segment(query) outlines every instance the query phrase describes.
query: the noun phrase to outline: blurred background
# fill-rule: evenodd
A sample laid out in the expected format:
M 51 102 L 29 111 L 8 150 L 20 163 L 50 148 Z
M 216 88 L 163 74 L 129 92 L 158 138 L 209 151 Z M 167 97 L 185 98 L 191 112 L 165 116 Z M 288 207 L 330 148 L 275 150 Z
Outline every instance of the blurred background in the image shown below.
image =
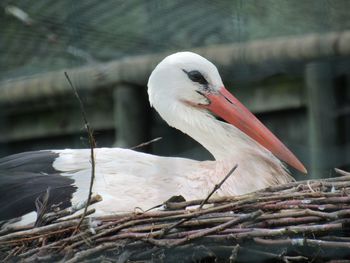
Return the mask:
M 214 62 L 221 73 L 226 87 L 252 111 L 297 155 L 310 171 L 310 178 L 330 177 L 334 167 L 350 169 L 350 31 L 350 0 L 309 0 L 305 1 L 285 0 L 228 0 L 214 1 L 158 0 L 140 1 L 96 0 L 74 1 L 66 0 L 54 1 L 20 0 L 14 1 L 2 0 L 0 4 L 0 156 L 25 151 L 40 149 L 85 148 L 89 147 L 78 104 L 64 76 L 66 70 L 82 97 L 99 147 L 123 146 L 131 147 L 160 136 L 164 139 L 137 150 L 168 156 L 180 156 L 203 160 L 212 158 L 210 154 L 197 143 L 180 132 L 167 126 L 149 106 L 146 89 L 147 78 L 154 67 L 165 55 L 178 51 L 191 50 L 198 52 Z

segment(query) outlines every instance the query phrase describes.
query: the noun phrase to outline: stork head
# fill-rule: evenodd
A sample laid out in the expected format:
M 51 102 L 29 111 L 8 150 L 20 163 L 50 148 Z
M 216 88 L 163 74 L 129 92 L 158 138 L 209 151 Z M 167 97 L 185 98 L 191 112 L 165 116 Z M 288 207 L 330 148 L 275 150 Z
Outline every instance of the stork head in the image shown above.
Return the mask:
M 153 71 L 148 82 L 148 91 L 150 103 L 158 112 L 169 125 L 180 129 L 179 124 L 182 120 L 195 121 L 194 113 L 220 117 L 238 129 L 264 147 L 277 157 L 305 174 L 306 170 L 303 165 L 285 145 L 274 135 L 243 105 L 229 92 L 225 88 L 217 68 L 211 62 L 197 54 L 190 52 L 180 52 L 171 55 L 162 60 Z
M 209 104 L 207 98 L 202 95 L 211 91 L 215 91 L 223 85 L 220 75 L 214 64 L 197 54 L 190 52 L 180 52 L 171 55 L 162 60 L 156 67 L 149 78 L 148 85 L 148 91 L 150 103 L 162 115 L 162 108 L 165 107 L 168 109 L 177 103 L 188 104 L 193 106 Z

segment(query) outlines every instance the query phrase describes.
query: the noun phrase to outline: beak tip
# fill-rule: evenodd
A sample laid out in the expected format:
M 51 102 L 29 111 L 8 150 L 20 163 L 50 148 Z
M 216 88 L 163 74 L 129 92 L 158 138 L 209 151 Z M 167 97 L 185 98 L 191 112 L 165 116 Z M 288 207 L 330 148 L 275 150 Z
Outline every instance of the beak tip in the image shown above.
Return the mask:
M 297 165 L 293 165 L 294 168 L 297 169 L 297 170 L 305 175 L 309 174 L 308 173 L 307 169 L 305 167 L 302 163 L 298 161 Z
M 301 172 L 305 175 L 309 174 L 308 173 L 307 169 L 304 167 L 302 168 L 304 168 Z

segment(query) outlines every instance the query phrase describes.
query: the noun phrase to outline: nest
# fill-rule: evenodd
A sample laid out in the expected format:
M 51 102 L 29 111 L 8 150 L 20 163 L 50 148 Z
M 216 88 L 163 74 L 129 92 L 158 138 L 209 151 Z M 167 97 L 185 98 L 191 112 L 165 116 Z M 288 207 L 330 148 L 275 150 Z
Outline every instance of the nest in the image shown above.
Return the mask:
M 173 200 L 166 202 L 167 211 L 136 212 L 128 215 L 97 218 L 83 218 L 81 225 L 79 217 L 65 218 L 83 207 L 77 207 L 43 215 L 39 227 L 13 227 L 3 228 L 0 238 L 0 256 L 4 261 L 47 262 L 62 260 L 66 262 L 79 262 L 83 260 L 94 262 L 138 262 L 151 261 L 174 262 L 256 262 L 260 261 L 287 262 L 324 262 L 350 258 L 350 195 L 350 174 L 337 169 L 341 176 L 327 179 L 296 182 L 270 187 L 266 189 L 245 195 L 220 198 L 207 198 L 203 208 L 203 200 L 198 200 L 174 202 Z M 98 196 L 91 198 L 91 203 L 100 201 Z M 92 208 L 87 214 L 94 213 Z

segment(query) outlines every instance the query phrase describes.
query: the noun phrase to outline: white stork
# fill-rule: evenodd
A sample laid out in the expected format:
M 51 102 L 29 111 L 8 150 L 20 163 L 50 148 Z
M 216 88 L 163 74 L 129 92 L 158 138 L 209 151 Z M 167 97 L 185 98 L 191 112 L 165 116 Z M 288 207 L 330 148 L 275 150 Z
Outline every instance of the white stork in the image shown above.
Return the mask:
M 181 158 L 164 157 L 118 148 L 95 148 L 96 173 L 93 192 L 102 196 L 103 201 L 94 205 L 97 211 L 95 215 L 102 215 L 133 211 L 135 207 L 147 209 L 163 203 L 172 196 L 181 195 L 186 199 L 204 199 L 213 188 L 228 172 L 237 163 L 238 169 L 222 186 L 217 192 L 217 196 L 230 195 L 239 195 L 269 186 L 288 182 L 293 180 L 281 160 L 305 174 L 305 167 L 256 117 L 225 89 L 217 68 L 210 62 L 199 55 L 189 52 L 180 52 L 168 56 L 155 67 L 148 81 L 148 92 L 150 103 L 167 123 L 192 137 L 207 149 L 214 157 L 216 161 L 199 161 Z M 0 221 L 22 216 L 22 223 L 34 222 L 36 218 L 34 201 L 50 187 L 50 202 L 64 208 L 87 199 L 91 172 L 90 149 L 45 150 L 17 154 L 0 159 Z M 218 120 L 215 116 L 222 118 L 225 122 Z

